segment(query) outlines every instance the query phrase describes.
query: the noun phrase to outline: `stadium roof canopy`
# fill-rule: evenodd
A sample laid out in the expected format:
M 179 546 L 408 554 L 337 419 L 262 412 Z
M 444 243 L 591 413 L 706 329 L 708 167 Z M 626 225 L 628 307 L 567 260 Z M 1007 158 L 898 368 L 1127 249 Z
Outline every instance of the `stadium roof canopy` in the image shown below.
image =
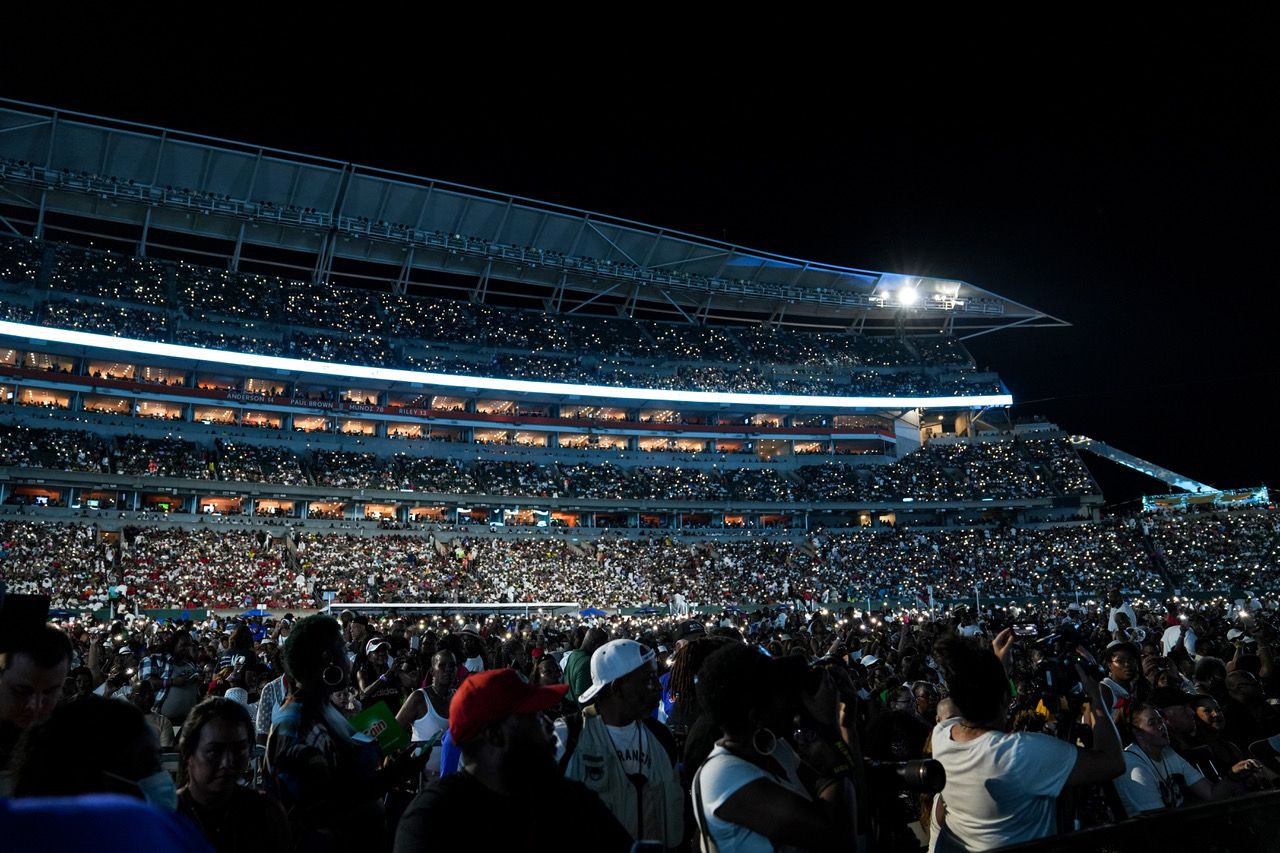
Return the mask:
M 788 257 L 606 215 L 433 179 L 199 135 L 0 99 L 0 227 L 23 236 L 79 235 L 150 255 L 183 258 L 195 263 L 344 285 L 429 295 L 448 290 L 474 300 L 557 311 L 705 322 L 777 323 L 876 332 L 931 333 L 944 330 L 965 337 L 1014 326 L 1064 326 L 1064 321 L 965 282 L 854 269 Z

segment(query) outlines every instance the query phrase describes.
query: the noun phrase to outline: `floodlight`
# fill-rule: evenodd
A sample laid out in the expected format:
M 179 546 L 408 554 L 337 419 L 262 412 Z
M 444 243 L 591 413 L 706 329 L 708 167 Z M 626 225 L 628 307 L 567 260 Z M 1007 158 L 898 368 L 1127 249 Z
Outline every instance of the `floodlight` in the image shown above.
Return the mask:
M 919 291 L 913 287 L 905 286 L 897 290 L 896 294 L 896 298 L 900 305 L 907 306 L 915 304 L 919 298 Z

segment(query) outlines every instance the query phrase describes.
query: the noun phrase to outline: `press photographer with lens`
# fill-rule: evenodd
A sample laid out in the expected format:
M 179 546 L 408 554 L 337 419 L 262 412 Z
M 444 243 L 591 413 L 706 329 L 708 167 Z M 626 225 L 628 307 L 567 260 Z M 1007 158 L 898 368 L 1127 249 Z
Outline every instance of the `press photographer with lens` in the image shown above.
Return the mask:
M 1125 767 L 1119 735 L 1106 710 L 1097 682 L 1080 666 L 1076 672 L 1088 702 L 1083 711 L 1092 732 L 1092 747 L 1085 749 L 1042 733 L 1006 731 L 1011 692 L 1005 662 L 1011 658 L 1014 637 L 1011 628 L 1000 632 L 989 645 L 959 637 L 946 637 L 935 646 L 934 656 L 942 672 L 959 716 L 941 721 L 931 735 L 933 756 L 946 770 L 946 783 L 933 811 L 934 832 L 939 833 L 937 851 L 988 850 L 1044 837 L 1057 832 L 1056 801 L 1064 788 L 1104 782 L 1120 775 Z
M 832 673 L 807 669 L 802 658 L 770 659 L 753 647 L 735 643 L 712 653 L 698 673 L 699 693 L 705 710 L 724 734 L 694 777 L 692 796 L 703 849 L 719 851 L 773 849 L 787 845 L 814 850 L 852 849 L 856 844 L 854 772 L 860 757 Z

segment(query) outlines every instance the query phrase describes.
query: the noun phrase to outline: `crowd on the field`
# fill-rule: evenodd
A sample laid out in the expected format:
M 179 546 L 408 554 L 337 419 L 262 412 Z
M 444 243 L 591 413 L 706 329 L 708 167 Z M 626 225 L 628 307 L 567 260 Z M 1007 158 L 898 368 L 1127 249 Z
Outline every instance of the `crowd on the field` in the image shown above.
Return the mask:
M 40 586 L 61 606 L 77 609 L 102 607 L 122 585 L 131 600 L 145 607 L 234 607 L 254 601 L 276 607 L 304 608 L 315 604 L 314 589 L 334 589 L 348 601 L 533 601 L 543 597 L 609 607 L 664 605 L 677 593 L 688 601 L 709 604 L 923 599 L 930 586 L 937 601 L 964 597 L 1085 596 L 1115 584 L 1134 591 L 1161 589 L 1164 580 L 1138 525 L 1131 520 L 1062 527 L 940 530 L 880 529 L 857 533 L 826 532 L 775 539 L 721 537 L 707 540 L 609 535 L 592 540 L 523 536 L 499 537 L 433 530 L 369 535 L 282 528 L 240 530 L 173 526 L 132 529 L 108 563 L 92 542 L 92 524 L 21 521 L 0 522 L 0 575 L 12 583 Z M 1184 589 L 1269 589 L 1280 576 L 1275 558 L 1280 529 L 1273 515 L 1240 513 L 1224 519 L 1150 521 L 1154 546 L 1165 551 L 1169 576 Z
M 0 282 L 34 285 L 14 294 L 0 293 L 0 304 L 11 318 L 122 336 L 170 340 L 199 346 L 380 366 L 403 366 L 454 373 L 656 388 L 773 393 L 895 395 L 993 394 L 1002 390 L 996 377 L 978 372 L 962 345 L 950 338 L 911 340 L 773 328 L 731 329 L 582 315 L 567 317 L 437 299 L 333 287 L 62 245 L 0 239 Z
M 36 832 L 75 846 L 101 839 L 107 807 L 128 823 L 130 844 L 178 850 L 315 849 L 330 845 L 400 853 L 470 840 L 546 850 L 564 844 L 563 808 L 596 851 L 631 850 L 638 839 L 669 850 L 733 849 L 734 839 L 835 849 L 860 843 L 871 853 L 923 850 L 929 841 L 985 849 L 1273 789 L 1280 778 L 1280 676 L 1274 666 L 1280 601 L 1265 595 L 1190 601 L 1131 595 L 1114 586 L 1099 601 L 942 608 L 781 605 L 759 609 L 612 615 L 595 612 L 380 614 L 346 609 L 304 617 L 289 610 L 157 619 L 121 611 L 104 620 L 30 617 L 7 635 L 0 686 L 25 698 L 0 703 L 0 793 L 23 805 L 25 818 L 6 838 L 20 847 Z M 1076 794 L 1066 820 L 1057 818 L 1056 797 L 1068 787 Z M 42 798 L 121 794 L 111 801 Z M 1091 732 L 1083 739 L 1063 736 L 1081 724 Z M 460 560 L 486 560 L 460 545 Z M 1267 833 L 1268 814 L 1251 831 Z M 1237 833 L 1248 812 L 1236 809 Z

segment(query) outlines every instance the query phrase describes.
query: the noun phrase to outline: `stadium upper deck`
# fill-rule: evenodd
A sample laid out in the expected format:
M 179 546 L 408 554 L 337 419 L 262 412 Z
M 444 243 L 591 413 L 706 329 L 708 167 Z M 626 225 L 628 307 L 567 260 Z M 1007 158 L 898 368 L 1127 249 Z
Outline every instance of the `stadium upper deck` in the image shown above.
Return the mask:
M 0 108 L 0 217 L 16 236 L 0 240 L 0 347 L 0 390 L 10 402 L 0 420 L 44 430 L 93 428 L 107 439 L 87 468 L 65 459 L 23 457 L 21 438 L 10 440 L 7 500 L 97 505 L 236 511 L 266 482 L 313 518 L 338 505 L 345 517 L 378 518 L 399 491 L 427 492 L 430 498 L 394 508 L 397 517 L 445 508 L 450 519 L 475 495 L 544 504 L 559 510 L 669 510 L 729 503 L 775 514 L 789 504 L 998 501 L 1045 506 L 1097 493 L 1086 471 L 1065 477 L 1055 464 L 1080 465 L 1073 453 L 1024 446 L 911 454 L 927 436 L 972 432 L 983 412 L 1012 402 L 995 374 L 978 370 L 960 338 L 1013 325 L 1059 325 L 1056 319 L 965 283 L 844 269 L 742 249 L 608 217 L 408 176 L 9 102 Z M 45 494 L 20 468 L 66 472 Z M 137 477 L 156 476 L 181 500 L 162 499 Z M 144 470 L 112 463 L 113 454 L 148 459 Z M 230 452 L 220 441 L 233 438 L 252 451 Z M 905 461 L 868 476 L 865 465 Z
M 558 314 L 800 326 L 868 332 L 979 332 L 1015 325 L 1063 325 L 1061 320 L 964 282 L 845 268 L 756 251 L 605 215 L 362 166 L 9 101 L 0 101 L 0 177 L 11 197 L 6 202 L 26 236 L 55 237 L 59 230 L 119 240 L 153 258 L 175 250 L 233 270 L 262 272 L 341 286 L 383 284 L 398 293 L 443 289 L 464 292 L 476 302 L 534 306 Z
M 787 395 L 791 405 L 823 405 L 807 398 L 828 396 L 839 409 L 860 405 L 848 396 L 882 398 L 885 405 L 986 405 L 1002 403 L 1002 388 L 993 373 L 978 373 L 963 346 L 951 336 L 910 339 L 752 327 L 734 329 L 616 318 L 576 317 L 409 296 L 382 297 L 369 291 L 293 282 L 52 243 L 0 238 L 0 315 L 11 322 L 4 333 L 127 353 L 360 378 L 392 378 L 372 367 L 436 373 L 434 381 L 401 373 L 400 380 L 442 385 L 474 385 L 478 378 L 512 377 L 525 380 L 523 390 L 555 396 L 563 392 L 530 383 L 553 382 L 592 386 L 584 395 L 723 403 L 724 399 L 704 400 L 708 392 L 750 393 L 756 402 L 778 405 L 769 395 Z M 138 340 L 181 344 L 161 351 L 130 345 Z M 71 329 L 112 336 L 104 339 L 63 333 Z M 265 365 L 259 355 L 277 357 Z

